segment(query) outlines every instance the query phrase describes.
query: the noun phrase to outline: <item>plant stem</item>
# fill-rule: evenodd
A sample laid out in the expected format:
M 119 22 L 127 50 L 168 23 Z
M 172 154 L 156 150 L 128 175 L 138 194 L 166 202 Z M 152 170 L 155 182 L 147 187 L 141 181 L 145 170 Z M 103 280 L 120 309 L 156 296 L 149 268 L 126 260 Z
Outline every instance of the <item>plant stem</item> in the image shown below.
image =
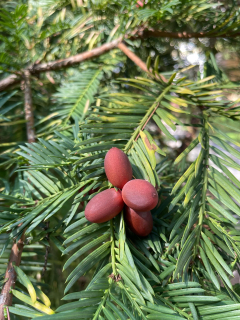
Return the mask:
M 97 310 L 94 316 L 93 320 L 97 320 L 102 310 L 102 308 L 104 305 L 109 295 L 110 289 L 110 287 L 105 294 L 102 301 Z
M 200 232 L 202 228 L 203 219 L 205 210 L 206 202 L 206 194 L 208 186 L 208 176 L 209 150 L 209 127 L 207 121 L 207 117 L 204 113 L 204 122 L 205 140 L 205 147 L 204 166 L 204 177 L 202 193 L 202 204 L 199 218 Z
M 5 275 L 5 279 L 6 281 L 3 286 L 1 293 L 0 314 L 0 320 L 5 320 L 4 313 L 4 307 L 7 306 L 11 306 L 12 304 L 12 293 L 10 293 L 10 290 L 14 288 L 17 277 L 16 273 L 14 269 L 13 265 L 19 266 L 21 261 L 21 255 L 23 250 L 24 244 L 24 231 L 21 238 L 17 243 L 13 244 L 11 251 L 7 268 Z
M 73 65 L 78 64 L 84 61 L 92 59 L 101 55 L 117 47 L 118 43 L 122 40 L 122 37 L 119 38 L 111 42 L 103 44 L 103 45 L 88 51 L 83 52 L 74 56 L 63 59 L 52 61 L 45 63 L 39 64 L 35 64 L 31 66 L 27 69 L 31 74 L 36 74 L 50 71 L 54 70 L 58 70 L 69 67 Z M 0 81 L 0 92 L 6 89 L 12 85 L 16 84 L 20 82 L 20 78 L 16 75 L 12 75 Z
M 146 63 L 142 61 L 139 57 L 128 48 L 124 43 L 120 42 L 118 45 L 118 48 L 130 59 L 140 68 L 144 71 L 148 73 L 149 73 L 149 70 L 147 68 Z
M 127 153 L 131 147 L 133 142 L 143 128 L 146 124 L 146 122 L 150 120 L 149 116 L 153 113 L 154 109 L 158 106 L 159 102 L 163 99 L 166 93 L 170 90 L 171 86 L 170 84 L 169 86 L 167 86 L 161 94 L 156 100 L 153 104 L 149 109 L 145 116 L 144 117 L 141 121 L 139 125 L 128 142 L 125 148 L 125 153 Z
M 113 275 L 116 276 L 117 274 L 116 270 L 116 266 L 115 251 L 114 235 L 114 231 L 113 218 L 110 222 L 111 238 L 111 249 L 112 265 Z
M 11 251 L 7 268 L 5 275 L 5 279 L 6 281 L 3 286 L 1 293 L 0 314 L 0 320 L 4 320 L 4 306 L 12 306 L 12 293 L 9 293 L 11 289 L 15 288 L 15 284 L 17 277 L 16 273 L 13 267 L 13 263 L 17 265 L 15 266 L 19 266 L 21 261 L 21 257 L 24 245 L 25 233 L 24 229 L 22 235 L 19 241 L 13 244 Z M 31 143 L 35 141 L 34 118 L 33 116 L 32 99 L 30 81 L 30 75 L 29 71 L 25 71 L 23 77 L 24 75 L 24 102 L 25 118 L 27 122 L 27 134 L 28 142 Z
M 36 142 L 35 141 L 35 137 L 34 120 L 33 107 L 31 89 L 30 77 L 30 73 L 27 69 L 25 72 L 24 70 L 24 109 L 27 128 L 27 133 L 28 143 Z
M 198 221 L 199 229 L 197 235 L 196 244 L 194 248 L 194 252 L 193 257 L 196 257 L 200 238 L 200 234 L 202 230 L 202 227 L 205 210 L 206 202 L 206 196 L 208 185 L 208 173 L 209 153 L 209 127 L 207 121 L 207 116 L 204 112 L 203 116 L 204 118 L 204 130 L 205 150 L 204 159 L 203 184 L 202 193 L 201 206 L 199 214 L 199 223 Z

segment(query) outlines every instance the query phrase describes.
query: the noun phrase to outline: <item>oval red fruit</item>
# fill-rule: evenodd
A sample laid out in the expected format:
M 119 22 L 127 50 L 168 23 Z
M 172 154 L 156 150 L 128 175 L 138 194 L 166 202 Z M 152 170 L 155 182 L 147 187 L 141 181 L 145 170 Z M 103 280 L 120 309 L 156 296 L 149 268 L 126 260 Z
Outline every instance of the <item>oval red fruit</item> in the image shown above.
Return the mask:
M 153 226 L 153 221 L 152 216 L 150 211 L 138 212 L 137 212 L 132 209 L 128 207 L 126 207 L 125 212 L 125 220 L 130 229 L 136 234 L 143 237 L 146 236 L 151 233 Z
M 114 186 L 120 189 L 122 189 L 125 184 L 130 180 L 132 179 L 132 169 L 131 164 L 126 154 L 121 150 L 115 147 L 112 147 L 107 153 L 105 157 L 104 164 L 105 171 L 108 179 L 112 184 Z
M 103 191 L 99 193 L 90 200 L 86 206 L 85 211 L 85 216 L 88 221 L 96 223 L 101 223 L 110 220 L 123 210 L 124 203 L 122 197 L 121 191 L 116 191 L 113 187 L 112 189 L 108 189 Z
M 156 190 L 152 184 L 147 181 L 139 179 L 134 179 L 125 184 L 122 193 L 123 200 L 127 206 L 137 211 L 147 211 L 151 210 L 157 205 L 158 201 L 158 194 Z

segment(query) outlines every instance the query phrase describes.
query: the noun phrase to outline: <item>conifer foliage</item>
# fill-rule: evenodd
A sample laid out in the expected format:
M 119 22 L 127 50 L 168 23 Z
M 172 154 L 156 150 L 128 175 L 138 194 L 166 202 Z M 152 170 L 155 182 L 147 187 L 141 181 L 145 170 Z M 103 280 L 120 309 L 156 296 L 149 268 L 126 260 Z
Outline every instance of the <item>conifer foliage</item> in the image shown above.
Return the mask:
M 220 48 L 225 43 L 232 47 L 238 48 L 240 24 L 238 7 L 235 2 L 225 4 L 212 1 L 195 1 L 177 0 L 169 1 L 32 1 L 6 2 L 0 12 L 1 79 L 0 86 L 0 126 L 8 140 L 1 143 L 1 166 L 0 221 L 0 283 L 2 290 L 0 305 L 7 319 L 70 320 L 74 319 L 113 320 L 181 319 L 200 320 L 240 318 L 240 306 L 239 285 L 232 285 L 233 273 L 240 272 L 240 235 L 237 226 L 240 214 L 240 182 L 231 170 L 240 170 L 240 102 L 228 100 L 229 92 L 238 92 L 238 83 L 231 81 L 218 65 L 211 45 L 204 49 L 206 60 L 202 74 L 191 74 L 192 66 L 174 71 L 172 66 L 165 67 L 163 56 L 172 45 L 165 38 L 196 38 L 196 46 L 200 46 L 200 38 L 214 39 Z M 122 211 L 111 220 L 100 223 L 92 223 L 85 218 L 85 207 L 94 196 L 113 187 L 106 177 L 104 166 L 105 155 L 113 147 L 122 150 L 131 162 L 133 178 L 147 180 L 158 191 L 159 202 L 151 212 L 153 219 L 152 232 L 144 237 L 134 234 L 129 227 Z M 46 274 L 57 263 L 47 256 L 54 250 L 62 257 L 58 263 L 65 281 L 65 290 L 57 309 L 46 293 L 50 289 L 40 275 L 42 268 Z M 181 151 L 170 148 L 177 140 L 176 130 L 186 131 L 190 128 L 195 129 L 190 142 Z M 29 109 L 36 137 L 34 142 L 26 141 L 23 131 L 30 120 L 25 114 Z M 21 264 L 12 258 L 13 247 L 22 244 Z M 131 50 L 127 58 L 117 47 L 122 40 Z M 90 279 L 85 289 L 79 289 L 79 279 L 84 276 Z M 27 83 L 23 75 L 25 69 L 30 73 L 31 90 L 26 90 Z M 15 276 L 14 286 L 7 287 L 11 274 Z M 192 161 L 190 156 L 195 150 L 199 151 L 196 159 Z M 12 303 L 6 303 L 8 296 L 14 297 Z M 12 137 L 8 137 L 10 128 L 14 127 Z M 145 65 L 144 72 L 135 66 Z M 25 98 L 30 93 L 33 103 Z M 153 59 L 152 51 L 160 55 Z M 59 281 L 56 273 L 54 281 Z

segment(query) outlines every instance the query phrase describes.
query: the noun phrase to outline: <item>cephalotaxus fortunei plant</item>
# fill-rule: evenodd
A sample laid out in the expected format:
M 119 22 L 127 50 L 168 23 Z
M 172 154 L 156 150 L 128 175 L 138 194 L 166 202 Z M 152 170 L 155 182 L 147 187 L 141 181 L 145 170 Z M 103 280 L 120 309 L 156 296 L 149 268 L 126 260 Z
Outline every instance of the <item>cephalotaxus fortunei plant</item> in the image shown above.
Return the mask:
M 182 319 L 197 320 L 238 319 L 240 315 L 240 292 L 233 276 L 239 274 L 240 252 L 240 236 L 238 227 L 240 190 L 239 174 L 240 168 L 240 112 L 237 80 L 229 77 L 219 66 L 223 57 L 232 52 L 231 64 L 238 55 L 240 25 L 238 4 L 234 2 L 224 3 L 177 0 L 169 1 L 31 1 L 20 4 L 10 1 L 4 1 L 0 14 L 1 77 L 0 84 L 1 169 L 0 174 L 0 263 L 1 275 L 0 319 L 19 320 L 40 318 L 44 320 L 69 320 L 76 319 L 103 320 Z M 203 65 L 190 67 L 185 51 L 198 53 Z

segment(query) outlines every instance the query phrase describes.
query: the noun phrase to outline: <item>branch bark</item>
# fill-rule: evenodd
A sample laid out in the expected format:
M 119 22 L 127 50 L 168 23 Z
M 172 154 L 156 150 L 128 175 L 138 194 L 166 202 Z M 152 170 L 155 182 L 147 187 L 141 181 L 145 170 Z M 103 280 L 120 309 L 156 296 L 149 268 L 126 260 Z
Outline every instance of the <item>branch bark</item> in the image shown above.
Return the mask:
M 118 47 L 122 52 L 126 54 L 126 56 L 130 59 L 138 66 L 144 71 L 147 72 L 152 71 L 150 70 L 152 69 L 148 70 L 146 64 L 134 53 L 122 42 L 121 41 L 118 45 Z M 165 82 L 167 82 L 167 80 L 164 76 L 160 75 L 161 79 Z
M 145 63 L 134 53 L 129 49 L 128 48 L 123 42 L 121 42 L 118 44 L 118 48 L 130 59 L 139 67 L 144 71 L 147 72 L 149 72 Z
M 218 35 L 215 31 L 215 33 L 211 32 L 207 33 L 203 32 L 185 32 L 187 31 L 179 32 L 174 32 L 164 31 L 152 29 L 143 29 L 143 28 L 139 30 L 129 39 L 149 38 L 153 37 L 162 38 L 171 38 L 180 39 L 201 38 L 219 38 L 217 37 L 226 38 L 231 38 L 235 37 L 240 36 L 239 32 L 228 34 L 227 33 Z
M 29 70 L 25 70 L 24 73 L 24 107 L 25 115 L 27 130 L 27 135 L 28 143 L 30 143 L 35 142 L 35 138 L 34 119 L 33 109 L 32 100 L 31 88 L 30 79 L 30 74 Z
M 20 82 L 21 80 L 21 78 L 19 76 L 15 75 L 11 75 L 6 78 L 0 81 L 0 91 L 3 91 L 9 87 Z
M 74 56 L 64 59 L 53 61 L 47 62 L 49 63 L 37 64 L 32 66 L 26 69 L 31 73 L 29 74 L 37 74 L 43 72 L 55 70 L 59 70 L 82 62 L 99 56 L 117 47 L 118 43 L 123 39 L 119 38 L 111 42 L 104 44 L 101 46 L 89 51 L 84 52 Z M 6 89 L 12 85 L 19 83 L 21 79 L 16 75 L 12 75 L 8 77 L 7 78 L 0 81 L 0 91 L 2 91 Z
M 5 279 L 6 281 L 1 292 L 0 299 L 0 320 L 5 320 L 4 313 L 4 306 L 11 306 L 12 304 L 12 295 L 10 292 L 10 290 L 15 288 L 15 284 L 17 277 L 16 273 L 13 266 L 14 264 L 18 266 L 19 266 L 21 261 L 21 257 L 24 245 L 24 232 L 21 238 L 18 242 L 13 244 L 10 255 L 7 270 L 5 274 Z
M 17 267 L 20 265 L 22 253 L 24 245 L 25 234 L 24 231 L 19 241 L 13 244 L 10 255 L 7 268 L 5 275 L 5 279 L 6 281 L 3 287 L 0 297 L 0 320 L 5 320 L 4 313 L 4 306 L 12 306 L 12 295 L 10 292 L 10 290 L 15 288 L 15 284 L 17 277 L 16 273 L 14 269 L 14 263 Z M 31 143 L 35 141 L 34 118 L 33 111 L 31 90 L 30 77 L 30 72 L 27 70 L 25 70 L 23 75 L 24 81 L 24 102 L 25 118 L 27 121 L 27 134 L 28 142 Z
M 43 72 L 57 70 L 68 67 L 74 65 L 101 55 L 113 49 L 118 46 L 124 36 L 105 44 L 101 46 L 92 50 L 84 52 L 74 56 L 64 59 L 53 61 L 46 63 L 34 65 L 28 68 L 31 74 L 37 74 Z M 198 38 L 217 38 L 219 37 L 228 38 L 240 36 L 239 32 L 228 34 L 223 34 L 219 35 L 215 33 L 207 33 L 201 32 L 197 33 L 191 32 L 173 32 L 163 31 L 151 29 L 142 29 L 137 30 L 135 34 L 129 37 L 130 39 L 134 39 L 155 37 L 183 39 Z M 4 90 L 11 86 L 20 82 L 20 77 L 16 75 L 12 75 L 0 81 L 0 91 Z

